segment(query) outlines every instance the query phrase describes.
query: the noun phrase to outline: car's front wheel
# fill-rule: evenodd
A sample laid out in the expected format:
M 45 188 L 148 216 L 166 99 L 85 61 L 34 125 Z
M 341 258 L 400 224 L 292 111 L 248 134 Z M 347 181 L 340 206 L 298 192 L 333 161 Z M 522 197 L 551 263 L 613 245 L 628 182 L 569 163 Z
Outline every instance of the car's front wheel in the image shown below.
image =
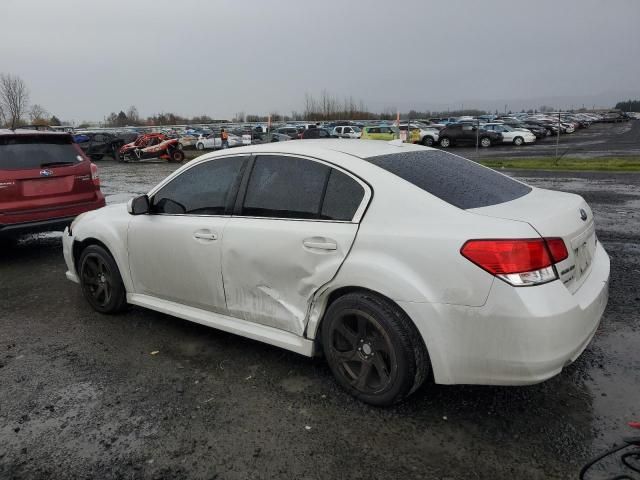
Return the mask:
M 349 293 L 339 298 L 330 305 L 323 320 L 321 334 L 323 349 L 329 365 L 339 384 L 348 392 L 357 398 L 372 405 L 385 406 L 398 402 L 417 389 L 427 376 L 430 366 L 426 349 L 416 328 L 404 312 L 387 299 L 369 292 Z
M 123 310 L 126 306 L 126 291 L 116 263 L 112 256 L 100 245 L 90 245 L 82 251 L 78 263 L 81 288 L 84 296 L 95 311 L 108 314 L 115 313 Z
M 429 147 L 433 146 L 434 142 L 434 140 L 433 138 L 429 136 L 425 136 L 422 141 L 422 144 L 425 146 Z
M 445 138 L 441 138 L 439 143 L 442 148 L 447 148 L 451 146 L 451 140 L 447 137 L 443 137 Z
M 516 146 L 522 146 L 524 142 L 523 138 L 521 137 L 515 137 L 513 141 L 513 144 Z
M 204 144 L 202 143 L 197 143 L 196 147 L 198 151 L 199 150 L 204 150 Z

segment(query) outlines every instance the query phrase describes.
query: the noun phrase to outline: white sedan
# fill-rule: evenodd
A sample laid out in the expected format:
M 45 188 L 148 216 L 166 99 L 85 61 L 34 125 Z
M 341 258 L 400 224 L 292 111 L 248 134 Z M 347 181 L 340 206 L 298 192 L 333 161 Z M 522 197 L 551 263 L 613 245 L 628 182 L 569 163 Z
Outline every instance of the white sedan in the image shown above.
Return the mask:
M 222 149 L 222 142 L 221 137 L 219 133 L 215 133 L 206 136 L 201 134 L 195 144 L 197 150 L 212 149 Z M 235 135 L 229 134 L 228 139 L 229 147 L 233 147 L 240 146 L 243 144 L 241 137 Z
M 535 135 L 530 130 L 523 128 L 515 128 L 505 124 L 497 123 L 488 123 L 481 126 L 482 128 L 502 134 L 503 139 L 503 143 L 512 144 L 518 146 L 529 143 L 534 143 L 536 139 Z
M 97 312 L 115 313 L 132 304 L 272 344 L 310 357 L 322 351 L 338 382 L 355 397 L 374 405 L 387 405 L 405 398 L 431 376 L 439 384 L 521 385 L 539 382 L 554 376 L 581 354 L 595 333 L 608 300 L 609 257 L 596 237 L 592 212 L 581 196 L 531 187 L 461 157 L 419 145 L 374 141 L 347 142 L 338 139 L 271 143 L 209 153 L 183 166 L 147 193 L 124 204 L 114 205 L 80 215 L 62 237 L 68 278 L 80 284 L 85 298 Z

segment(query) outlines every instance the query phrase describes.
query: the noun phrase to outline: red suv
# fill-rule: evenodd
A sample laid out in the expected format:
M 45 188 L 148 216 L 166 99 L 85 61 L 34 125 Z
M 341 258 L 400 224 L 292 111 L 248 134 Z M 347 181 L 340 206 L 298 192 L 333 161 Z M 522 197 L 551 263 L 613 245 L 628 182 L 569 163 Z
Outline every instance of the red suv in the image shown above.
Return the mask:
M 100 184 L 96 166 L 90 161 L 68 133 L 45 132 L 30 130 L 0 130 L 0 237 L 14 236 L 23 233 L 45 231 L 62 230 L 80 213 L 99 208 L 105 205 L 105 199 L 100 190 Z

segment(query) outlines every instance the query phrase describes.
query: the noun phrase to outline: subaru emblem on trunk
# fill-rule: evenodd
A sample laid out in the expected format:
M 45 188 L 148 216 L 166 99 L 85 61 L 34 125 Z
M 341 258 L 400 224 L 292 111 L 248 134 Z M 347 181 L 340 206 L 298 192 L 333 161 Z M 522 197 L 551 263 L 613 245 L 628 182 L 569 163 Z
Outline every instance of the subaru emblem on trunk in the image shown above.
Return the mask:
M 53 175 L 53 171 L 49 169 L 44 169 L 40 171 L 40 176 L 47 177 L 51 176 Z
M 586 221 L 588 216 L 585 210 L 581 208 L 580 211 L 580 218 L 584 221 Z

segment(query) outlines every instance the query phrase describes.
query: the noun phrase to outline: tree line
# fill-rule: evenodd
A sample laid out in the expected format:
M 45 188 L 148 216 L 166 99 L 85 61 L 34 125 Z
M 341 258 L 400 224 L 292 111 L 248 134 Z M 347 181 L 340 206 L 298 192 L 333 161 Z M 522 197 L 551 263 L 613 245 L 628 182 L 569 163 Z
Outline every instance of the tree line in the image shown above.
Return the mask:
M 619 102 L 615 105 L 615 109 L 624 111 L 625 112 L 640 112 L 640 100 L 628 100 Z

